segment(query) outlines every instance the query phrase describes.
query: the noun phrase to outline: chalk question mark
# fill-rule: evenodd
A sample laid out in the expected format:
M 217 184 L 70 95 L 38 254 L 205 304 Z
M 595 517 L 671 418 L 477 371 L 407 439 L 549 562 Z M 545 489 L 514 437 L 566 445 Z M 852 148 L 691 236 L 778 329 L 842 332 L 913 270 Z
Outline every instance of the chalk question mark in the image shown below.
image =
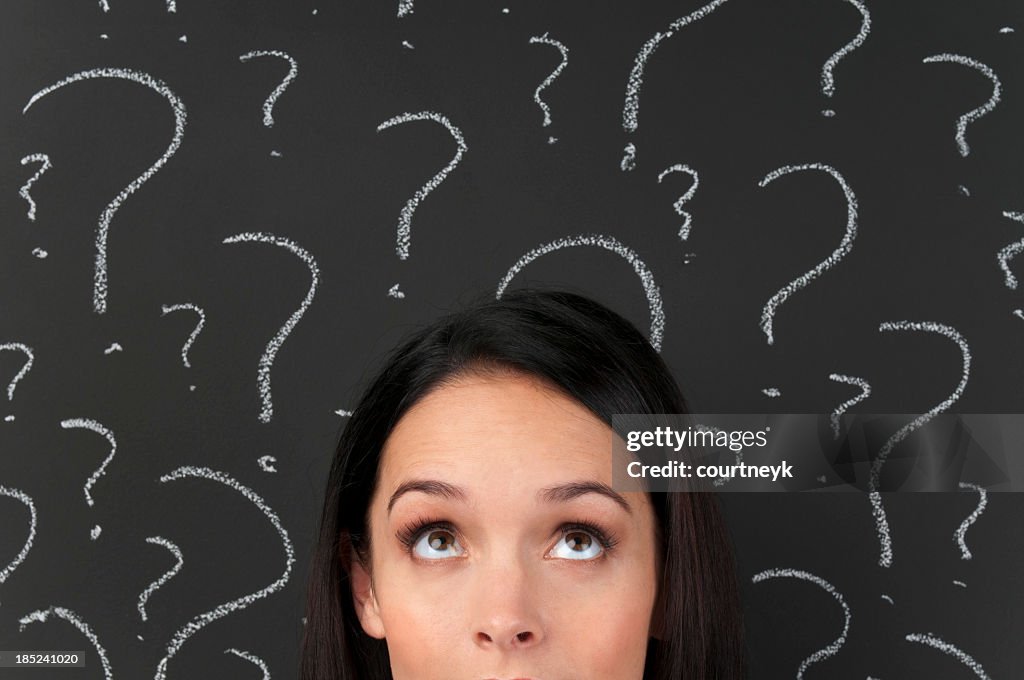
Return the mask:
M 967 124 L 973 122 L 992 111 L 1000 101 L 1001 95 L 1001 82 L 991 68 L 978 61 L 962 55 L 944 53 L 924 58 L 923 63 L 938 63 L 943 62 L 956 63 L 976 69 L 991 80 L 994 89 L 990 98 L 985 104 L 962 115 L 958 118 L 955 137 L 961 156 L 966 157 L 971 152 L 966 140 L 966 130 Z
M 941 639 L 932 633 L 927 633 L 923 634 L 913 633 L 905 636 L 905 641 L 924 644 L 956 658 L 965 666 L 971 669 L 980 680 L 991 680 L 991 678 L 985 671 L 981 664 L 968 654 L 954 645 Z
M 113 680 L 114 675 L 106 653 L 97 636 L 86 622 L 75 612 L 67 608 L 56 606 L 52 606 L 44 610 L 35 610 L 19 619 L 19 632 L 23 632 L 26 626 L 31 623 L 45 622 L 51 614 L 72 624 L 90 641 L 98 655 L 104 674 L 105 680 Z
M 699 185 L 699 178 L 697 172 L 688 166 L 683 164 L 675 164 L 666 169 L 659 174 L 658 179 L 659 184 L 668 175 L 677 172 L 681 172 L 692 176 L 692 183 L 690 187 L 674 204 L 674 208 L 677 213 L 684 218 L 684 222 L 679 231 L 678 235 L 681 240 L 687 240 L 690 232 L 692 216 L 684 210 L 684 206 L 694 195 Z
M 847 221 L 845 234 L 839 246 L 823 261 L 814 268 L 783 287 L 768 301 L 763 309 L 760 327 L 765 334 L 769 345 L 774 344 L 773 327 L 774 316 L 778 307 L 796 291 L 807 286 L 811 281 L 833 266 L 852 249 L 854 240 L 857 234 L 857 199 L 841 174 L 831 166 L 819 163 L 811 163 L 800 165 L 789 165 L 781 167 L 769 173 L 758 184 L 762 188 L 782 176 L 794 172 L 808 170 L 818 170 L 830 174 L 841 186 L 847 201 Z
M 222 243 L 257 242 L 268 243 L 289 250 L 303 261 L 310 270 L 312 278 L 310 287 L 301 305 L 268 343 L 259 363 L 258 374 L 258 387 L 263 405 L 258 419 L 265 424 L 271 421 L 273 413 L 270 373 L 277 351 L 302 317 L 311 304 L 317 289 L 320 277 L 319 267 L 310 253 L 289 239 L 266 233 L 242 233 L 224 239 Z
M 961 551 L 961 556 L 963 560 L 968 560 L 972 559 L 972 555 L 966 544 L 965 537 L 967 531 L 972 524 L 975 523 L 987 506 L 987 492 L 985 488 L 979 485 L 971 483 L 959 482 L 959 488 L 976 491 L 979 495 L 979 501 L 977 506 L 972 512 L 961 524 L 955 533 L 955 537 Z
M 420 202 L 436 188 L 461 161 L 468 148 L 460 130 L 451 123 L 447 117 L 435 112 L 424 111 L 416 113 L 402 113 L 378 125 L 377 132 L 398 125 L 414 121 L 429 120 L 444 126 L 455 140 L 457 145 L 456 153 L 446 166 L 437 173 L 410 198 L 402 209 L 398 220 L 396 252 L 401 260 L 408 259 L 411 235 L 411 219 Z M 388 293 L 393 297 L 405 297 L 398 290 L 398 283 Z
M 271 127 L 275 124 L 272 113 L 273 107 L 277 100 L 296 77 L 298 72 L 297 62 L 290 56 L 282 51 L 272 50 L 258 50 L 249 52 L 240 56 L 240 61 L 246 62 L 255 57 L 272 56 L 285 60 L 290 64 L 288 73 L 267 98 L 263 105 L 263 124 L 267 127 Z
M 838 382 L 846 384 L 854 385 L 861 388 L 861 394 L 846 401 L 841 404 L 831 413 L 830 418 L 834 438 L 838 439 L 840 435 L 840 419 L 843 414 L 847 412 L 849 408 L 869 397 L 871 393 L 871 387 L 869 383 L 862 378 L 833 373 L 829 375 L 829 379 Z
M 182 141 L 187 116 L 185 107 L 180 98 L 169 89 L 165 83 L 143 72 L 117 68 L 98 68 L 76 73 L 35 93 L 23 110 L 23 115 L 36 102 L 47 95 L 69 84 L 97 78 L 119 78 L 145 85 L 167 99 L 171 106 L 175 117 L 175 131 L 171 142 L 165 152 L 153 165 L 121 191 L 106 207 L 100 217 L 97 231 L 93 299 L 94 312 L 102 314 L 106 312 L 107 300 L 107 237 L 111 220 L 123 202 L 157 172 L 177 150 Z
M 183 303 L 172 305 L 162 305 L 162 316 L 174 311 L 188 310 L 194 312 L 198 315 L 199 319 L 197 324 L 182 347 L 181 352 L 182 359 L 185 367 L 190 368 L 191 366 L 188 357 L 188 352 L 194 342 L 202 330 L 205 324 L 205 314 L 202 308 L 191 303 Z M 190 385 L 191 390 L 195 390 L 195 385 Z
M 30 513 L 29 533 L 26 542 L 14 560 L 0 571 L 0 586 L 4 583 L 24 560 L 31 548 L 36 534 L 37 522 L 37 514 L 35 505 L 31 497 L 20 490 L 0 485 L 0 496 L 6 496 L 19 501 L 27 507 Z
M 651 322 L 649 340 L 654 350 L 660 352 L 665 322 L 665 317 L 659 288 L 655 283 L 653 275 L 647 266 L 634 251 L 612 237 L 598 234 L 590 234 L 560 238 L 533 249 L 521 257 L 508 271 L 499 284 L 495 298 L 500 299 L 505 290 L 514 277 L 531 262 L 542 256 L 564 248 L 583 246 L 600 247 L 615 253 L 630 263 L 642 283 L 648 302 Z
M 31 368 L 34 361 L 34 355 L 32 349 L 23 343 L 15 342 L 6 343 L 0 344 L 0 351 L 19 351 L 25 354 L 27 358 L 22 367 L 7 386 L 8 401 L 13 401 L 14 392 L 18 383 L 27 373 Z M 5 417 L 5 422 L 10 422 L 15 419 L 14 415 L 9 415 Z
M 48 154 L 40 153 L 28 155 L 22 158 L 20 162 L 23 166 L 31 162 L 41 163 L 42 165 L 36 172 L 19 190 L 19 194 L 29 205 L 27 216 L 30 221 L 35 221 L 36 209 L 36 204 L 29 192 L 33 184 L 47 171 L 52 167 Z
M 754 584 L 770 579 L 786 577 L 791 578 L 796 578 L 813 583 L 830 593 L 839 603 L 844 613 L 844 625 L 842 631 L 836 640 L 826 647 L 817 651 L 802 661 L 796 675 L 797 680 L 801 680 L 807 668 L 817 662 L 836 654 L 845 643 L 851 619 L 850 609 L 842 595 L 828 581 L 806 571 L 786 568 L 776 568 L 765 570 L 751 577 Z
M 879 490 L 881 470 L 894 447 L 914 431 L 920 428 L 940 413 L 949 409 L 959 398 L 967 385 L 970 373 L 971 357 L 969 346 L 961 334 L 952 327 L 932 322 L 897 321 L 880 323 L 879 331 L 909 331 L 928 332 L 940 334 L 955 342 L 961 350 L 962 360 L 962 374 L 960 382 L 952 394 L 942 402 L 904 426 L 888 439 L 879 451 L 871 469 L 868 482 L 869 496 L 880 544 L 879 566 L 890 567 L 893 559 L 892 546 L 886 513 Z
M 835 88 L 833 70 L 841 59 L 854 50 L 860 47 L 870 32 L 871 22 L 870 14 L 866 6 L 859 0 L 846 0 L 860 11 L 862 18 L 861 28 L 857 36 L 829 58 L 822 69 L 821 84 L 823 93 L 828 97 L 832 98 Z M 836 114 L 832 109 L 827 109 L 821 112 L 825 117 L 831 117 Z
M 562 56 L 562 61 L 535 90 L 534 99 L 543 112 L 544 118 L 543 126 L 546 127 L 551 124 L 550 108 L 540 97 L 540 93 L 557 79 L 568 63 L 568 48 L 562 43 L 549 37 L 546 31 L 542 36 L 534 36 L 530 38 L 530 44 L 535 44 L 540 43 L 552 46 L 559 50 Z M 558 140 L 553 137 L 549 137 L 549 143 L 553 143 Z
M 138 610 L 142 621 L 147 621 L 147 614 L 145 608 L 147 602 L 151 595 L 179 572 L 183 565 L 183 556 L 179 547 L 171 541 L 165 538 L 158 536 L 145 538 L 147 543 L 163 546 L 175 556 L 177 562 L 174 566 L 146 588 L 144 592 L 140 594 L 137 605 Z
M 1005 284 L 1009 289 L 1014 290 L 1017 288 L 1017 280 L 1009 266 L 1009 261 L 1024 251 L 1024 238 L 1001 249 L 997 256 L 997 260 L 1005 276 Z M 1005 211 L 1001 214 L 1006 218 L 1019 222 L 1024 223 L 1024 212 L 1017 212 Z
M 86 429 L 94 432 L 106 438 L 111 447 L 110 453 L 93 473 L 87 481 L 83 488 L 87 504 L 91 507 L 95 504 L 90 490 L 99 478 L 105 474 L 107 466 L 116 454 L 117 445 L 113 432 L 95 420 L 84 418 L 74 418 L 61 421 L 60 426 L 65 429 Z M 96 524 L 91 533 L 92 540 L 96 540 L 100 534 L 101 528 Z
M 202 467 L 184 466 L 158 478 L 161 483 L 188 478 L 204 478 L 219 482 L 237 491 L 259 508 L 270 521 L 279 535 L 285 550 L 286 560 L 284 573 L 271 584 L 256 592 L 220 605 L 214 609 L 196 616 L 176 632 L 167 647 L 165 656 L 159 662 L 154 680 L 166 680 L 167 664 L 176 654 L 187 639 L 211 622 L 225 616 L 234 611 L 243 609 L 257 600 L 265 597 L 283 588 L 289 579 L 295 559 L 292 543 L 278 516 L 257 493 L 225 473 Z
M 687 25 L 703 18 L 724 4 L 727 0 L 713 0 L 693 12 L 672 22 L 666 32 L 658 32 L 643 45 L 636 58 L 628 79 L 623 114 L 623 128 L 628 133 L 635 132 L 638 127 L 639 105 L 640 92 L 643 82 L 645 68 L 651 56 L 662 41 L 670 37 Z M 627 143 L 621 165 L 622 171 L 628 171 L 635 168 L 636 149 L 634 144 Z

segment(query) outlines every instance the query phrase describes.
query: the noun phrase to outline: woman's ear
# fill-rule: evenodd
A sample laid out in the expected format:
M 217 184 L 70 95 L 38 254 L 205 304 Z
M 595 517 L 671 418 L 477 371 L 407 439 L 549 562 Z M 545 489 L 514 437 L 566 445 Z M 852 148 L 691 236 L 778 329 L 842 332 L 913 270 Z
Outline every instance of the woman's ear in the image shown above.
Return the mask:
M 385 631 L 370 575 L 359 556 L 353 550 L 350 556 L 348 571 L 356 612 L 364 631 L 372 637 L 379 639 L 385 639 Z

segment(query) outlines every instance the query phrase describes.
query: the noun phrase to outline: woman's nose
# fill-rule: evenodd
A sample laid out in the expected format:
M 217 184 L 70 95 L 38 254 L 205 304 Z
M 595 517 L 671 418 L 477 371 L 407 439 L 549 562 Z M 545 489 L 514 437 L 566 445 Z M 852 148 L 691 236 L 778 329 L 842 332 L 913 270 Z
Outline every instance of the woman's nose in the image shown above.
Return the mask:
M 471 630 L 476 645 L 484 649 L 500 649 L 504 650 L 523 649 L 538 645 L 544 638 L 541 613 L 538 607 L 538 593 L 531 586 L 531 580 L 522 568 L 517 566 L 494 569 L 480 569 L 473 590 L 471 607 L 474 613 Z

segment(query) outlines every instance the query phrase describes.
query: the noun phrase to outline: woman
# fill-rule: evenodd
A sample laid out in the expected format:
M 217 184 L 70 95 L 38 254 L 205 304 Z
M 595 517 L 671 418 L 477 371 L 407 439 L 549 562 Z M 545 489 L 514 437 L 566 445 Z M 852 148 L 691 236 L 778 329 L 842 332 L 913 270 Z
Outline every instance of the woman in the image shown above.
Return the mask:
M 518 291 L 441 319 L 412 337 L 395 352 L 359 402 L 342 434 L 329 476 L 320 532 L 312 559 L 301 664 L 301 680 L 572 680 L 737 680 L 744 677 L 745 657 L 737 580 L 728 536 L 713 493 L 618 492 L 611 488 L 611 420 L 614 413 L 686 413 L 686 404 L 665 363 L 628 321 L 591 300 L 569 293 Z

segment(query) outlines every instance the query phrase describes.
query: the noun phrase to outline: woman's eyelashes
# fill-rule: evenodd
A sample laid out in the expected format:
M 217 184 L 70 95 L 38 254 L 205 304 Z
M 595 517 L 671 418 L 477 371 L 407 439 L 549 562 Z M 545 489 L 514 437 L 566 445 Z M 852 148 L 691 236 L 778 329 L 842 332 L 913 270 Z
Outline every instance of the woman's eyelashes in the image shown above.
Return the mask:
M 424 560 L 442 560 L 463 557 L 466 551 L 454 526 L 446 521 L 417 521 L 400 530 L 397 534 L 398 540 L 412 557 Z M 549 549 L 545 556 L 551 558 L 573 560 L 595 560 L 604 556 L 614 548 L 618 541 L 610 532 L 603 530 L 590 522 L 572 522 L 561 525 L 557 530 L 559 535 L 557 542 Z

